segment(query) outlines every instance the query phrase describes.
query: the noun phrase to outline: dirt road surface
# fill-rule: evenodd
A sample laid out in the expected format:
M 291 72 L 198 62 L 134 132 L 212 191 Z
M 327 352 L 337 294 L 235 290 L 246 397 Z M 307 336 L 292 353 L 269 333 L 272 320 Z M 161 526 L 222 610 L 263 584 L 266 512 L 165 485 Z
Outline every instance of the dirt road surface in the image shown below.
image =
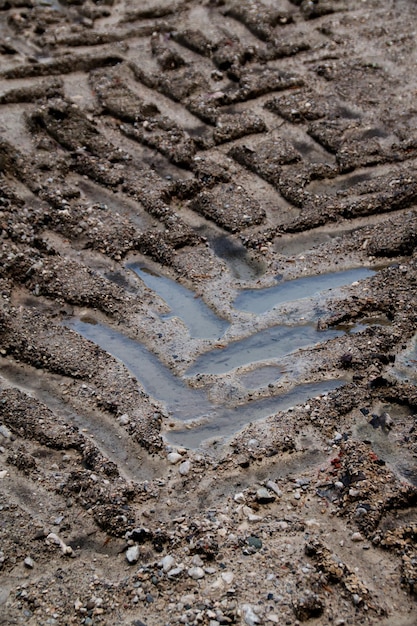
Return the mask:
M 0 623 L 36 625 L 289 625 L 306 624 L 409 626 L 417 624 L 417 346 L 417 48 L 415 2 L 405 0 L 0 0 Z

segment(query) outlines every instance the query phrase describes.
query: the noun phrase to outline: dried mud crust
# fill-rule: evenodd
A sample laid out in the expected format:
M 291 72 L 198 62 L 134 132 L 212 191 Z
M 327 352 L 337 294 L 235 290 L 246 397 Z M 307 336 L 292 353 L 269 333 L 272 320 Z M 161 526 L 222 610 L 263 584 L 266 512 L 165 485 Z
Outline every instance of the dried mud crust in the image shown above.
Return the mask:
M 275 624 L 372 624 L 410 626 L 417 622 L 416 484 L 417 420 L 415 341 L 417 322 L 417 148 L 414 71 L 417 53 L 412 2 L 285 0 L 277 5 L 259 0 L 145 0 L 42 2 L 35 0 L 0 0 L 0 612 L 2 624 L 166 625 Z M 103 325 L 144 344 L 178 380 L 199 355 L 287 320 L 314 317 L 307 304 L 250 318 L 232 305 L 241 288 L 270 287 L 274 282 L 362 266 L 373 267 L 375 275 L 313 305 L 320 309 L 319 330 L 343 329 L 346 333 L 288 358 L 281 379 L 254 390 L 243 389 L 238 372 L 190 377 L 187 385 L 205 390 L 214 402 L 233 401 L 236 407 L 279 396 L 298 384 L 344 379 L 344 386 L 247 426 L 223 444 L 215 440 L 196 451 L 168 444 L 170 435 L 182 427 L 121 361 L 70 328 L 70 318 Z M 230 324 L 222 340 L 194 339 L 180 319 L 166 317 L 168 305 L 128 268 L 131 260 L 189 287 Z

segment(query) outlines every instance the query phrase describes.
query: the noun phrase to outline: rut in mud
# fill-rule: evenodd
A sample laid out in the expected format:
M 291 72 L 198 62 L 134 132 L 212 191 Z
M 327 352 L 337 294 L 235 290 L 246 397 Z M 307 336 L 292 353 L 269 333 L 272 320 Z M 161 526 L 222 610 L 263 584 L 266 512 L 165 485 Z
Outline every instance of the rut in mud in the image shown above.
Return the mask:
M 416 622 L 417 564 L 416 536 L 417 442 L 416 334 L 417 327 L 417 158 L 414 5 L 408 1 L 145 0 L 68 1 L 0 0 L 0 610 L 3 624 L 207 624 L 382 624 L 410 626 Z

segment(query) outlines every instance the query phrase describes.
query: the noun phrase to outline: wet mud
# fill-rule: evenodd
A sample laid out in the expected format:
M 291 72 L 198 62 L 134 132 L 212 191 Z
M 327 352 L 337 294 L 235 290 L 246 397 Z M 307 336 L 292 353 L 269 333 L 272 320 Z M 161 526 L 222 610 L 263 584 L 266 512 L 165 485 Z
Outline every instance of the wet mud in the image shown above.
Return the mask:
M 65 1 L 7 0 L 0 9 L 0 623 L 35 625 L 131 625 L 314 624 L 412 626 L 417 622 L 417 373 L 417 157 L 414 5 L 407 0 L 359 2 L 235 0 Z

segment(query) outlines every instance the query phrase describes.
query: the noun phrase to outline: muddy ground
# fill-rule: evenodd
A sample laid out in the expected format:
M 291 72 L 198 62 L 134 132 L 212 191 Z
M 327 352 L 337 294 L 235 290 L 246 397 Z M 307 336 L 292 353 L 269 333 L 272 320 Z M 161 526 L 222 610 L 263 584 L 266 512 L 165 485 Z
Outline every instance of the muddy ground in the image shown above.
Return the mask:
M 65 0 L 0 0 L 0 501 L 0 624 L 128 625 L 313 624 L 411 626 L 417 623 L 417 390 L 415 333 L 417 329 L 417 57 L 415 4 L 409 0 L 262 0 Z M 77 332 L 79 320 L 97 329 L 106 328 L 143 345 L 189 398 L 193 389 L 210 402 L 242 414 L 294 391 L 294 404 L 258 420 L 236 421 L 231 430 L 205 432 L 200 406 L 185 424 L 158 392 L 151 394 L 126 361 Z M 284 323 L 295 329 L 308 322 L 322 332 L 319 341 L 278 358 L 254 359 L 220 374 L 192 372 L 197 358 Z M 244 289 L 266 289 L 280 281 L 320 275 L 338 271 L 367 267 L 374 273 L 345 287 L 257 314 L 244 313 L 233 304 Z M 132 263 L 187 287 L 222 320 L 226 328 L 216 337 L 194 336 L 180 316 L 170 315 L 166 301 L 132 270 Z M 336 385 L 307 399 L 296 394 L 305 384 Z M 265 383 L 265 371 L 276 375 Z

